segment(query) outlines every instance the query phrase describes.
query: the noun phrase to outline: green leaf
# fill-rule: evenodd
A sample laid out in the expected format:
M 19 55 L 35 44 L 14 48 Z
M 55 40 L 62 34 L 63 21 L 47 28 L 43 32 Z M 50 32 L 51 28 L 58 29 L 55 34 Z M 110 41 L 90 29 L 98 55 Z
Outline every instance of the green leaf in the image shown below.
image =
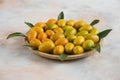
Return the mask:
M 58 20 L 63 19 L 64 19 L 64 15 L 63 10 L 58 16 Z
M 28 22 L 23 22 L 31 28 L 35 26 L 31 23 L 29 22 Z
M 98 50 L 99 54 L 101 51 L 101 47 L 99 43 L 97 44 L 96 44 L 95 48 L 97 52 Z
M 100 21 L 96 19 L 94 20 L 89 24 L 92 26 L 98 23 Z
M 33 50 L 37 50 L 37 48 L 29 44 L 27 44 L 23 46 L 28 47 L 29 47 L 33 49 Z
M 14 32 L 16 33 L 12 33 L 7 36 L 7 39 L 14 37 L 19 37 L 17 36 L 26 37 L 24 38 L 28 37 L 22 33 L 18 32 Z
M 110 31 L 112 31 L 112 29 L 108 29 L 106 30 L 105 30 L 97 34 L 99 37 L 101 39 L 107 36 Z
M 60 56 L 60 60 L 63 61 L 67 58 L 68 55 L 66 54 L 61 54 Z

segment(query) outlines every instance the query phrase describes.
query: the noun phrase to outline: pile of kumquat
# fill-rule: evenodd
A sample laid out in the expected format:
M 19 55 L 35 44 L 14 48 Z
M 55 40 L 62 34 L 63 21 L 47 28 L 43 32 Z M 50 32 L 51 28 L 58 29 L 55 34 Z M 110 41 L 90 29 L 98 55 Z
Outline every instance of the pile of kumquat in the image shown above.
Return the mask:
M 27 45 L 25 46 L 31 47 L 31 48 L 47 54 L 58 55 L 64 54 L 68 55 L 72 55 L 85 54 L 83 53 L 94 49 L 96 49 L 99 53 L 100 51 L 100 40 L 106 36 L 112 29 L 108 29 L 101 32 L 95 27 L 93 26 L 99 22 L 100 21 L 96 19 L 91 22 L 90 24 L 83 20 L 76 21 L 72 19 L 68 20 L 65 20 L 64 18 L 64 14 L 65 13 L 61 12 L 58 17 L 58 19 L 54 19 L 52 18 L 48 20 L 45 22 L 40 21 L 40 22 L 35 23 L 34 25 L 28 22 L 25 22 L 25 24 L 26 24 L 30 27 L 29 31 L 25 35 L 19 32 L 14 32 L 16 33 L 9 34 L 7 38 L 15 37 L 16 36 L 20 36 L 25 37 L 26 42 L 27 40 Z

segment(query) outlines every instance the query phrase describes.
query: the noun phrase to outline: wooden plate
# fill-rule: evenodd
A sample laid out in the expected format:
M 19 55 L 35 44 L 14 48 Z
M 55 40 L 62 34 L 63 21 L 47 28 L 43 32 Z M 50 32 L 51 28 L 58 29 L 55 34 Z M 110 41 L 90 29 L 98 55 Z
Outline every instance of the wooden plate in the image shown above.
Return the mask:
M 71 60 L 75 59 L 84 58 L 94 54 L 96 51 L 94 50 L 90 51 L 89 51 L 82 54 L 75 55 L 71 55 L 67 56 L 68 57 L 64 60 Z M 47 53 L 39 52 L 41 51 L 33 50 L 31 49 L 33 53 L 39 55 L 39 56 L 51 59 L 60 60 L 60 59 L 59 55 L 55 55 Z
M 66 59 L 64 60 L 71 60 L 83 58 L 93 55 L 96 51 L 94 48 L 93 50 L 86 52 L 82 53 L 84 54 L 72 55 L 68 55 Z M 55 55 L 47 53 L 42 52 L 35 50 L 30 49 L 33 53 L 38 55 L 42 57 L 48 58 L 49 59 L 60 60 L 60 56 L 59 55 Z M 100 42 L 100 46 L 103 41 L 102 39 Z

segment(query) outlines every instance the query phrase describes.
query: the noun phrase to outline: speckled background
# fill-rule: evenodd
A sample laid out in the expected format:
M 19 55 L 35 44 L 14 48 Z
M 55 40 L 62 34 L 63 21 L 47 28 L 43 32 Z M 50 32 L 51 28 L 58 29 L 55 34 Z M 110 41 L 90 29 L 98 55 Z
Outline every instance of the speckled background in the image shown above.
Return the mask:
M 0 80 L 120 80 L 120 35 L 119 37 L 120 31 L 120 0 L 0 0 Z M 101 30 L 112 28 L 113 30 L 104 40 L 104 41 L 101 54 L 97 53 L 94 55 L 87 58 L 73 61 L 62 62 L 46 59 L 33 54 L 33 53 L 29 51 L 26 47 L 23 47 L 24 43 L 24 42 L 23 38 L 15 38 L 7 40 L 6 39 L 7 35 L 11 33 L 16 31 L 26 33 L 29 28 L 24 23 L 24 21 L 26 21 L 34 23 L 38 21 L 45 21 L 49 19 L 50 18 L 56 18 L 59 13 L 59 12 L 64 11 L 66 20 L 67 19 L 73 19 L 78 20 L 82 19 L 87 21 L 89 23 L 94 19 L 100 19 L 100 23 L 96 25 L 95 26 Z

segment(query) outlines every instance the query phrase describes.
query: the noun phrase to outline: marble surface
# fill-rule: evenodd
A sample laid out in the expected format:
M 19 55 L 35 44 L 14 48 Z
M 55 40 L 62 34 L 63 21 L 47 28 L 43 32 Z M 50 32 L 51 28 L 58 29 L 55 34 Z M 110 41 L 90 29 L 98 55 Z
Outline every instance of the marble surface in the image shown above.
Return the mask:
M 120 0 L 0 0 L 0 80 L 120 80 L 120 27 Z M 26 48 L 22 46 L 24 45 L 23 38 L 15 38 L 7 40 L 6 38 L 9 33 L 16 32 L 16 31 L 26 33 L 29 28 L 24 24 L 24 21 L 28 21 L 34 23 L 38 21 L 45 21 L 49 19 L 50 18 L 56 18 L 60 11 L 64 11 L 66 20 L 67 19 L 73 19 L 77 20 L 81 19 L 85 20 L 90 23 L 93 19 L 100 19 L 100 23 L 95 26 L 102 30 L 106 29 L 111 28 L 114 30 L 104 39 L 104 41 L 101 54 L 97 53 L 94 55 L 87 58 L 78 60 L 72 61 L 63 62 L 46 59 L 35 55 Z

